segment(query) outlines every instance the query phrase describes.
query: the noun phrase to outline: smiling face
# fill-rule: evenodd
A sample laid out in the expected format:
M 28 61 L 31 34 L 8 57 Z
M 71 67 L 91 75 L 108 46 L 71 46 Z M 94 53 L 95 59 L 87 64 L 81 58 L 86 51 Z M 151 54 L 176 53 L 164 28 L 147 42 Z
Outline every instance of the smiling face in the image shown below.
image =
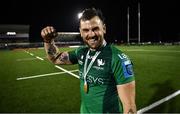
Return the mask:
M 104 34 L 106 33 L 106 29 L 105 25 L 98 16 L 95 16 L 89 20 L 81 20 L 80 22 L 80 26 L 79 30 L 80 28 L 81 37 L 82 37 L 84 42 L 92 49 L 96 49 L 100 47 L 101 46 L 102 46 L 104 38 Z

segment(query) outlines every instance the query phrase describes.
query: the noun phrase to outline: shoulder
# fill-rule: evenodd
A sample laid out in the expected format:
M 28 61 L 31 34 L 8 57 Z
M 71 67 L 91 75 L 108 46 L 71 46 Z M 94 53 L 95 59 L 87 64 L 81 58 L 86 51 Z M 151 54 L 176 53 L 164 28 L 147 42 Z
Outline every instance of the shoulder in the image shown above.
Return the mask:
M 124 55 L 124 52 L 122 51 L 116 46 L 112 44 L 110 46 L 112 53 L 113 59 L 115 56 L 115 58 L 117 57 L 120 58 L 118 57 Z
M 72 54 L 75 55 L 73 54 L 77 55 L 85 50 L 86 50 L 86 46 L 81 46 L 79 47 L 78 47 L 70 51 L 67 52 L 71 55 Z
M 130 60 L 130 59 L 127 54 L 126 54 L 119 48 L 117 46 L 111 45 L 112 54 L 113 60 L 117 61 L 115 60 L 125 61 Z
M 116 53 L 121 53 L 123 52 L 114 45 L 112 44 L 111 43 L 110 47 L 113 53 L 118 54 Z
M 130 59 L 124 52 L 119 49 L 119 46 L 118 48 L 114 46 L 111 47 L 112 51 L 112 55 L 113 55 L 111 63 L 111 67 L 114 74 L 115 78 L 117 82 L 117 84 L 123 84 L 133 81 L 134 79 L 133 65 Z
M 82 46 L 78 47 L 76 50 L 75 48 L 75 52 L 78 56 L 79 53 L 84 53 L 87 49 L 88 51 L 88 47 L 86 46 Z
M 79 47 L 75 49 L 72 51 L 70 51 L 68 52 L 69 56 L 69 60 L 70 60 L 72 64 L 74 64 L 78 63 L 78 58 L 80 58 L 85 52 L 86 49 L 87 51 L 87 47 L 83 46 L 82 46 L 80 47 Z

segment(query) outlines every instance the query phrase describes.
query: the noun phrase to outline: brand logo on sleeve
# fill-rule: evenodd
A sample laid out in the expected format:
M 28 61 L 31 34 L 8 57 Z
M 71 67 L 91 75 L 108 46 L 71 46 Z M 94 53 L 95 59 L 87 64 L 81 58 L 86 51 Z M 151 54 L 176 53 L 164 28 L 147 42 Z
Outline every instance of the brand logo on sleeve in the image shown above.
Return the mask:
M 134 75 L 132 63 L 128 58 L 128 56 L 123 53 L 122 54 L 118 54 L 118 55 L 122 62 L 122 66 L 124 75 L 125 78 L 132 77 Z

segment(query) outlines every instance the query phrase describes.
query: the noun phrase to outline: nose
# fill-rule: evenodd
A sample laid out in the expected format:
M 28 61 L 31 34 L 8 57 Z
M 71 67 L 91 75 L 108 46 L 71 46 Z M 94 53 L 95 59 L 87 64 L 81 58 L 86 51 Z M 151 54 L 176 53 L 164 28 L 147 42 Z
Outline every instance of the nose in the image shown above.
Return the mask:
M 89 32 L 89 37 L 91 38 L 95 36 L 95 32 L 91 30 Z

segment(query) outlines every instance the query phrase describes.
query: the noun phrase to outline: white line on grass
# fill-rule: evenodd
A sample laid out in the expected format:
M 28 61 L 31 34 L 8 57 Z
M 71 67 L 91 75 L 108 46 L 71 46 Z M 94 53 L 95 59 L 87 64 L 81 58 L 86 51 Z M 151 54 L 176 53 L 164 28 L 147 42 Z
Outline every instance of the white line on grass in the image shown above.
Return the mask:
M 71 75 L 77 78 L 79 78 L 79 76 L 63 68 L 59 66 L 55 65 L 55 67 Z
M 180 90 L 177 91 L 170 95 L 152 104 L 142 109 L 138 110 L 138 112 L 136 113 L 141 114 L 159 105 L 162 104 L 162 103 L 167 101 L 180 94 Z
M 73 76 L 77 78 L 79 78 L 79 76 L 63 68 L 59 66 L 55 65 L 55 67 Z M 43 60 L 45 60 L 41 58 L 37 56 L 36 56 L 37 59 Z M 31 55 L 34 56 L 34 55 L 35 54 Z M 30 54 L 32 54 L 31 52 Z M 25 52 L 26 52 L 26 51 L 25 50 Z M 28 51 L 27 50 L 27 52 L 28 52 Z
M 31 76 L 18 78 L 15 80 L 23 80 L 35 78 L 43 77 L 53 75 L 61 74 L 65 74 L 67 72 L 57 72 L 55 73 L 51 73 L 38 75 Z M 79 70 L 70 70 L 72 71 L 68 71 L 71 72 L 77 72 Z
M 29 54 L 32 56 L 34 56 L 34 54 L 32 53 Z
M 26 61 L 37 60 L 39 58 L 33 58 L 35 57 L 31 58 L 26 58 L 18 59 L 15 61 Z M 47 57 L 40 57 L 44 59 Z
M 43 61 L 44 59 L 40 57 L 36 56 L 36 58 Z
M 42 61 L 44 60 L 44 59 L 38 56 L 35 56 L 36 58 Z M 34 54 L 29 52 L 25 50 L 25 52 L 31 55 L 32 56 L 34 56 Z

